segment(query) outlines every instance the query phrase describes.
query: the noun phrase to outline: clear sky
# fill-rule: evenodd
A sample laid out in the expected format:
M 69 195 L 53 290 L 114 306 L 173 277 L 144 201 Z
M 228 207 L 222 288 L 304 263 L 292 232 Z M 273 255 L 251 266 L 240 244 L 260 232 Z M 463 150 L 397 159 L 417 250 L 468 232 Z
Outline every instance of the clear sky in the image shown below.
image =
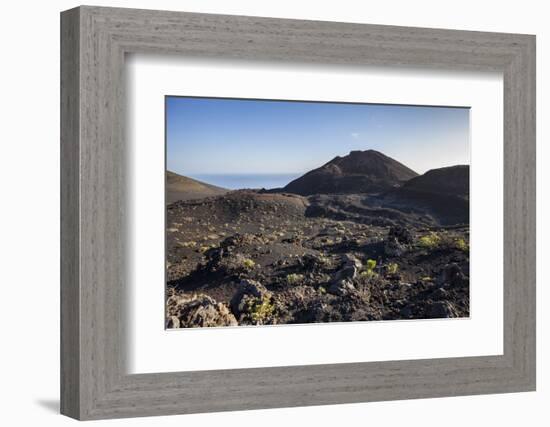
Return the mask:
M 167 169 L 183 175 L 230 174 L 300 174 L 322 165 L 338 155 L 343 156 L 354 150 L 375 149 L 399 161 L 421 174 L 430 169 L 459 164 L 469 164 L 469 108 L 427 107 L 367 104 L 328 103 L 176 97 L 166 97 Z

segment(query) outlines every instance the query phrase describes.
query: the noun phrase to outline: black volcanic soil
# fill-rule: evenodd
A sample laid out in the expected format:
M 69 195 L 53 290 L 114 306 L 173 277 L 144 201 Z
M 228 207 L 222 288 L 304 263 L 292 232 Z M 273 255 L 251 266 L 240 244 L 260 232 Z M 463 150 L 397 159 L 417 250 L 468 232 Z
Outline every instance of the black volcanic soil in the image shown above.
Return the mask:
M 439 215 L 417 201 L 413 207 L 384 204 L 381 194 L 316 194 L 305 197 L 297 194 L 233 191 L 220 196 L 175 202 L 167 206 L 167 328 L 186 327 L 301 323 L 314 322 L 461 317 L 469 316 L 469 227 L 455 221 L 440 221 Z

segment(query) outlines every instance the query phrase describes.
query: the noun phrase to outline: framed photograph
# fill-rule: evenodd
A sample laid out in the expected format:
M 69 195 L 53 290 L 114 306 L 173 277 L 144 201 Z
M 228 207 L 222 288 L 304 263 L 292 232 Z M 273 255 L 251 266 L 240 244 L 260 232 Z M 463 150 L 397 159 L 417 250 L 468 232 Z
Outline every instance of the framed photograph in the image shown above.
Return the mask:
M 328 322 L 469 317 L 469 186 L 470 141 L 469 108 L 459 107 L 359 104 L 329 102 L 184 97 L 166 96 L 166 188 L 167 328 L 298 324 Z M 408 167 L 396 159 L 408 159 Z
M 84 6 L 61 13 L 61 200 L 61 413 L 82 420 L 328 404 L 535 390 L 535 36 L 524 35 L 95 7 Z

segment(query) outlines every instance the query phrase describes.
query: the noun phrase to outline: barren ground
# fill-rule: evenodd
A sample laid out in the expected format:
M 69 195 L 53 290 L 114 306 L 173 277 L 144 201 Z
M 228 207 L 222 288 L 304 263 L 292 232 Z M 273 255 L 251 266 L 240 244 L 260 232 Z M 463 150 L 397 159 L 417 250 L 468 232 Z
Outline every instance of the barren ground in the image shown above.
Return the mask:
M 285 194 L 267 194 L 255 191 L 234 191 L 221 196 L 171 203 L 167 208 L 167 328 L 373 320 L 459 317 L 469 317 L 469 228 L 465 226 L 442 227 L 431 217 L 418 212 L 376 207 L 376 199 L 363 195 L 316 195 L 307 197 Z

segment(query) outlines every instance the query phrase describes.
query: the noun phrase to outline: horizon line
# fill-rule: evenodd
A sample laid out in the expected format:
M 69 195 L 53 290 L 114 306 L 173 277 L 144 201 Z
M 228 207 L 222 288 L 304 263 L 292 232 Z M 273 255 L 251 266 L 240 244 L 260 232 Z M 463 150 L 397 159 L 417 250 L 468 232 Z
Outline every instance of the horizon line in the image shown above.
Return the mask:
M 273 176 L 277 175 L 281 176 L 286 175 L 290 175 L 305 174 L 309 172 L 318 168 L 303 171 L 293 172 L 268 172 L 270 173 L 262 172 L 189 172 L 191 173 L 186 172 L 184 173 L 169 169 L 166 167 L 164 172 L 169 172 L 183 176 L 199 175 L 218 176 Z M 447 167 L 466 166 L 471 166 L 470 163 L 456 163 L 458 164 L 446 165 L 428 169 L 424 172 L 420 173 L 414 170 L 412 171 L 419 175 L 423 175 L 431 170 L 447 168 Z

